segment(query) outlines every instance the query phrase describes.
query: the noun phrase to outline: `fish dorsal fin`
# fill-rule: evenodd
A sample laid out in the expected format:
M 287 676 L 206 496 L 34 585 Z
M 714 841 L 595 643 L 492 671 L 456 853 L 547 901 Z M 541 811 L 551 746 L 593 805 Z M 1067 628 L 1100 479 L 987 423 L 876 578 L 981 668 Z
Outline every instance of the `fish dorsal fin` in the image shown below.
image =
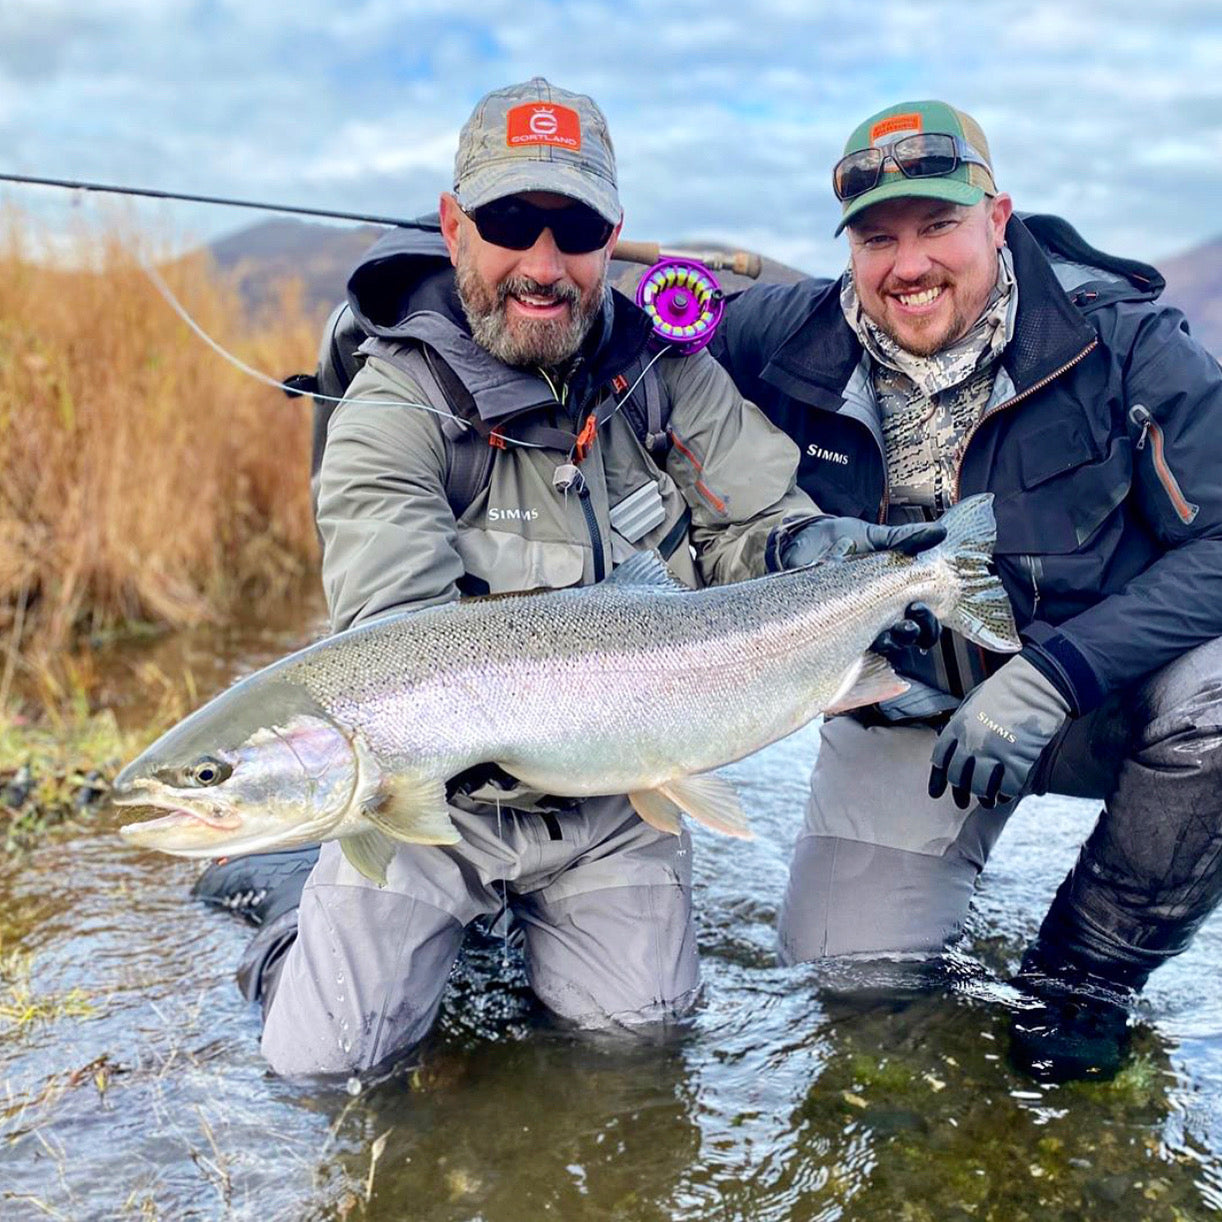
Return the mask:
M 675 803 L 656 790 L 630 792 L 628 795 L 629 801 L 641 819 L 657 830 L 674 835 L 679 835 L 682 829 L 682 811 Z
M 639 551 L 616 568 L 606 580 L 608 584 L 651 588 L 661 591 L 686 592 L 687 588 L 673 576 L 657 550 Z
M 401 776 L 389 775 L 382 778 L 379 790 L 380 799 L 362 810 L 364 817 L 385 835 L 407 843 L 430 844 L 456 844 L 462 839 L 450 817 L 444 785 L 440 780 L 416 780 Z
M 387 877 L 386 870 L 394 854 L 394 841 L 378 830 L 370 830 L 340 839 L 340 846 L 348 862 L 361 874 L 381 887 L 386 885 Z
M 826 715 L 834 715 L 858 707 L 874 704 L 900 695 L 909 689 L 909 683 L 897 674 L 888 660 L 875 652 L 866 652 L 862 658 L 847 674 L 840 690 L 824 711 Z
M 705 826 L 728 835 L 746 839 L 753 838 L 753 833 L 733 788 L 727 781 L 713 774 L 702 774 L 676 779 L 658 787 L 657 791 L 684 811 L 692 818 Z

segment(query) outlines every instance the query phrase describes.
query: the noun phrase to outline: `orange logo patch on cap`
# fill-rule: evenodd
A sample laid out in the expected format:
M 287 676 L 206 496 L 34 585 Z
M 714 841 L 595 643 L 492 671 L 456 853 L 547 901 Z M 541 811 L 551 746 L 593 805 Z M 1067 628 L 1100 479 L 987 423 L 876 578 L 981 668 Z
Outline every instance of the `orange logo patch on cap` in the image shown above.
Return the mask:
M 518 105 L 507 112 L 507 146 L 516 147 L 535 144 L 559 146 L 574 151 L 581 150 L 581 135 L 580 120 L 576 111 L 564 106 L 540 102 Z
M 870 145 L 876 145 L 885 141 L 890 137 L 917 133 L 923 130 L 923 117 L 918 111 L 913 113 L 893 115 L 877 122 L 870 128 L 869 141 Z

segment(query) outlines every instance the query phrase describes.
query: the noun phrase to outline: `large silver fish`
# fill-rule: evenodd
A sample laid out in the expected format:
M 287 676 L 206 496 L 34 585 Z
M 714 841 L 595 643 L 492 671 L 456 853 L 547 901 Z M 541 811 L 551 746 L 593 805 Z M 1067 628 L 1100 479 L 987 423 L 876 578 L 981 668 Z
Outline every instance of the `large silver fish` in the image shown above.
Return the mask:
M 114 801 L 171 812 L 121 829 L 129 843 L 200 858 L 339 840 L 353 866 L 380 883 L 397 841 L 447 845 L 460 839 L 447 811 L 445 782 L 468 768 L 492 762 L 540 793 L 575 797 L 626 793 L 643 820 L 678 832 L 681 812 L 730 834 L 750 834 L 733 788 L 708 772 L 784 737 L 819 715 L 895 696 L 907 686 L 868 645 L 916 600 L 926 601 L 943 622 L 992 650 L 1020 648 L 1008 599 L 988 566 L 996 533 L 990 496 L 964 500 L 945 515 L 946 541 L 916 556 L 879 552 L 693 593 L 674 582 L 656 553 L 639 553 L 598 586 L 462 602 L 385 617 L 316 643 L 235 684 L 164 735 L 122 771 L 113 788 Z

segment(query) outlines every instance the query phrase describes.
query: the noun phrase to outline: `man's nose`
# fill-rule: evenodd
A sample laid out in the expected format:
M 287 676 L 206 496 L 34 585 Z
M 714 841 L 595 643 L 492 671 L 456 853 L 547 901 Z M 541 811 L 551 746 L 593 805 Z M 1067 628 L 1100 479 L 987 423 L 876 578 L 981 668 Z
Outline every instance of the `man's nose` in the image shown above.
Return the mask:
M 904 235 L 898 240 L 891 272 L 895 278 L 906 281 L 915 281 L 927 274 L 932 264 L 924 243 L 919 235 Z
M 522 254 L 517 269 L 519 274 L 530 278 L 541 284 L 552 284 L 560 280 L 565 274 L 565 267 L 562 253 L 557 246 L 550 228 L 545 228 L 540 234 L 534 245 Z

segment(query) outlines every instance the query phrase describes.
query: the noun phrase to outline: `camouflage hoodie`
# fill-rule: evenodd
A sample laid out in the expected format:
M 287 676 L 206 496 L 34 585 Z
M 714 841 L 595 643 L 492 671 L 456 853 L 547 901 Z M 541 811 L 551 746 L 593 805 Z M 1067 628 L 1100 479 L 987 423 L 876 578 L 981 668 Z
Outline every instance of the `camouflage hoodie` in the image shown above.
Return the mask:
M 1004 246 L 999 253 L 997 281 L 982 316 L 960 340 L 926 358 L 908 352 L 864 314 L 856 292 L 851 268 L 845 273 L 841 295 L 842 312 L 869 356 L 872 383 L 880 410 L 892 503 L 897 506 L 916 505 L 943 513 L 952 502 L 956 468 L 965 438 L 982 413 L 991 395 L 997 362 L 1013 336 L 1017 307 L 1017 290 L 1009 251 Z

